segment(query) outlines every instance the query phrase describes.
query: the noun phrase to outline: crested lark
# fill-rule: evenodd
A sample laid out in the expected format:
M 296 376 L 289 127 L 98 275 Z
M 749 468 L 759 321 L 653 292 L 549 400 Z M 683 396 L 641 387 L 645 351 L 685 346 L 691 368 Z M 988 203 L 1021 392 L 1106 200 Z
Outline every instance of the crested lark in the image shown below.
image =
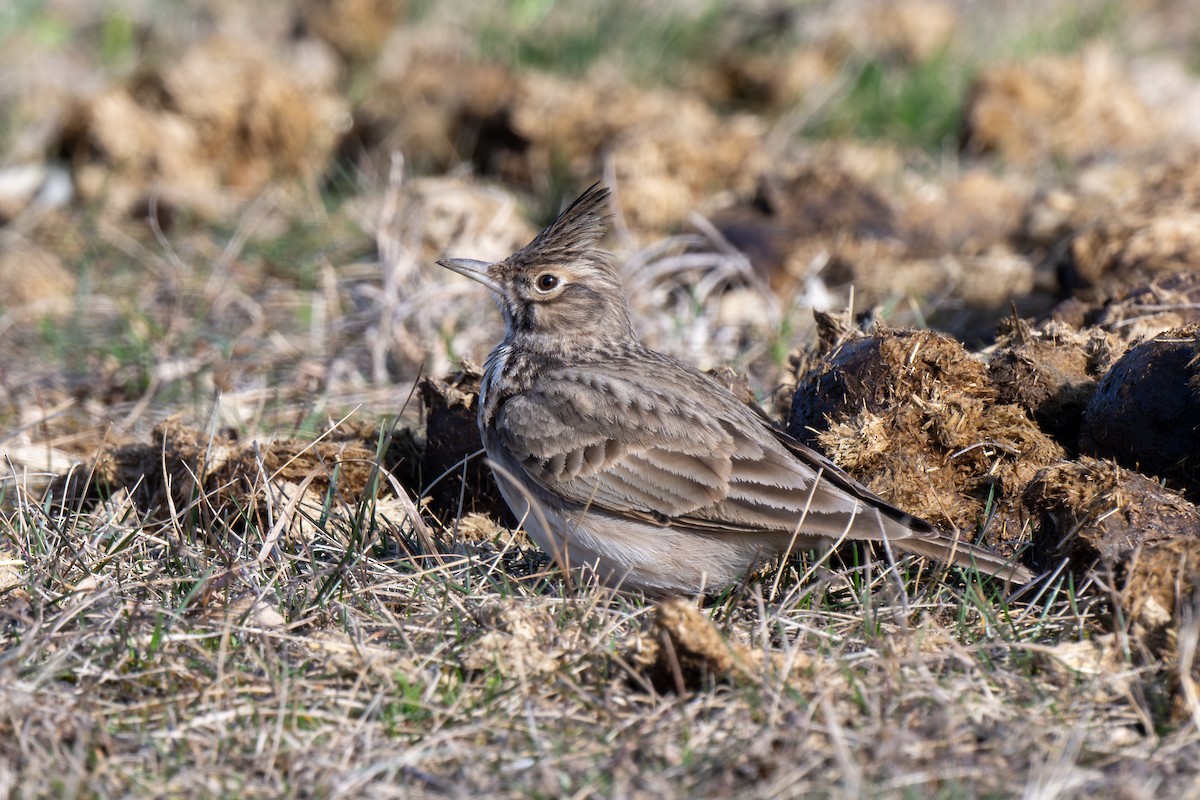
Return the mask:
M 483 284 L 494 294 L 506 325 L 505 338 L 488 357 L 480 391 L 478 420 L 485 448 L 506 501 L 537 543 L 564 567 L 592 565 L 607 582 L 658 592 L 697 592 L 722 588 L 771 558 L 841 539 L 889 542 L 896 549 L 978 569 L 1011 581 L 1026 582 L 1032 577 L 1027 569 L 941 532 L 929 524 L 885 503 L 824 457 L 771 426 L 723 386 L 688 365 L 642 346 L 636 339 L 621 281 L 597 243 L 605 231 L 607 190 L 593 185 L 527 246 L 496 264 L 451 258 L 438 263 Z

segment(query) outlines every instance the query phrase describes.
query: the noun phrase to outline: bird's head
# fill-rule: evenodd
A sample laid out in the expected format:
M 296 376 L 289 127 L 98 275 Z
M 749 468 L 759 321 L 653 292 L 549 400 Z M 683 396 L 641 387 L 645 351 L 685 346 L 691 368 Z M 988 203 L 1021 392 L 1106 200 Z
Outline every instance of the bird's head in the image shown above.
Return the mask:
M 610 192 L 596 183 L 560 214 L 556 220 L 521 250 L 496 263 L 454 258 L 440 260 L 438 264 L 481 283 L 493 292 L 503 315 L 509 339 L 525 338 L 531 341 L 564 335 L 563 344 L 583 346 L 634 339 L 629 307 L 620 279 L 610 263 L 610 256 L 597 246 L 606 229 L 607 218 L 603 212 Z

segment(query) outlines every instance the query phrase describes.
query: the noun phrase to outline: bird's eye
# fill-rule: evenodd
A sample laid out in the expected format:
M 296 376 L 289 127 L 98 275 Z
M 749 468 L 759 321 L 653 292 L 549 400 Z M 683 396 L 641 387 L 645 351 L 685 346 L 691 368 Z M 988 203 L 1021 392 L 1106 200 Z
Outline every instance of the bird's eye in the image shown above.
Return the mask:
M 555 275 L 551 273 L 545 273 L 537 277 L 535 284 L 538 290 L 544 292 L 551 291 L 559 285 L 559 278 Z

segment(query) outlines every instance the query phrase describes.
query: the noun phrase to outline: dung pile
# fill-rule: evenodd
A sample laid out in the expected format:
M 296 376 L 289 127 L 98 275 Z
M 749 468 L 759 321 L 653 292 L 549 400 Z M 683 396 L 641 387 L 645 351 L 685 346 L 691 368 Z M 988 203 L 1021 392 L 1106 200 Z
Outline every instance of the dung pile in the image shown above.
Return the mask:
M 1128 280 L 1128 272 L 1149 278 L 1158 273 L 1182 270 L 1195 271 L 1200 265 L 1200 171 L 1193 157 L 1147 170 L 1132 192 L 1122 194 L 1100 213 L 1092 224 L 1082 226 L 1072 240 L 1070 253 L 1077 281 L 1087 286 L 1106 285 Z
M 1200 325 L 1166 332 L 1135 346 L 1112 367 L 1099 383 L 1082 419 L 1081 444 L 1083 450 L 1094 455 L 1111 457 L 1126 466 L 1166 480 L 1195 499 L 1200 497 Z
M 376 67 L 377 78 L 370 92 L 355 109 L 352 137 L 344 146 L 353 156 L 379 156 L 384 164 L 392 152 L 401 152 L 420 172 L 431 168 L 446 169 L 464 159 L 476 165 L 481 171 L 511 179 L 527 179 L 520 161 L 529 144 L 512 131 L 509 117 L 518 89 L 516 78 L 500 64 L 481 62 L 462 53 L 461 41 L 422 37 L 402 31 L 394 35 Z
M 195 514 L 211 523 L 247 520 L 267 530 L 284 505 L 291 514 L 299 506 L 320 509 L 328 501 L 351 505 L 392 492 L 377 465 L 378 429 L 344 428 L 319 442 L 283 438 L 264 442 L 239 440 L 231 431 L 200 431 L 172 419 L 155 427 L 149 443 L 128 445 L 101 455 L 89 469 L 73 472 L 52 484 L 51 493 L 64 506 L 75 506 L 97 495 L 105 497 L 121 492 L 142 512 L 165 518 L 179 514 Z M 411 440 L 397 436 L 390 451 L 398 471 L 413 459 Z
M 1021 493 L 1038 469 L 1064 457 L 1064 449 L 1038 427 L 1020 405 L 1002 402 L 985 365 L 952 338 L 929 331 L 877 330 L 870 335 L 854 334 L 831 346 L 829 353 L 798 379 L 788 429 L 792 435 L 827 452 L 833 460 L 889 501 L 942 527 L 971 531 L 981 528 L 983 542 L 1009 552 L 1024 538 L 1019 514 Z
M 1051 569 L 1064 559 L 1076 574 L 1097 567 L 1118 593 L 1117 599 L 1134 626 L 1133 631 L 1152 652 L 1172 652 L 1175 646 L 1176 626 L 1183 608 L 1195 602 L 1192 595 L 1200 589 L 1196 577 L 1200 572 L 1200 509 L 1178 494 L 1160 486 L 1155 480 L 1108 462 L 1087 457 L 1041 470 L 1025 491 L 1023 502 L 1033 527 L 1035 563 L 1043 569 Z
M 1034 260 L 1013 247 L 1033 189 L 1021 180 L 993 176 L 984 170 L 972 170 L 946 186 L 916 179 L 896 152 L 840 144 L 816 148 L 793 163 L 777 164 L 760 178 L 754 191 L 713 215 L 713 221 L 726 239 L 744 253 L 777 293 L 786 298 L 804 291 L 816 276 L 827 287 L 847 293 L 852 286 L 855 307 L 869 307 L 909 296 L 931 302 L 930 311 L 955 309 L 961 319 L 947 319 L 943 326 L 968 338 L 985 338 L 1010 300 L 1028 304 L 1038 284 Z M 916 184 L 897 197 L 894 184 Z M 1050 301 L 1034 297 L 1034 305 L 1049 307 Z
M 426 419 L 421 434 L 407 427 L 389 431 L 370 424 L 343 424 L 316 440 L 283 437 L 259 441 L 239 439 L 231 430 L 204 431 L 171 418 L 155 427 L 149 442 L 130 444 L 101 454 L 88 466 L 59 476 L 50 484 L 49 495 L 58 509 L 78 508 L 89 502 L 120 496 L 152 518 L 167 519 L 181 514 L 196 515 L 215 531 L 250 526 L 269 531 L 283 518 L 285 534 L 303 538 L 311 533 L 315 520 L 338 508 L 355 514 L 370 502 L 375 516 L 400 526 L 412 524 L 421 536 L 430 535 L 418 519 L 415 503 L 447 524 L 480 513 L 516 526 L 480 453 L 481 443 L 475 421 L 479 371 L 469 366 L 447 380 L 424 379 L 419 388 Z
M 908 200 L 903 214 L 905 227 L 909 230 L 910 249 L 916 254 L 930 257 L 953 252 L 965 256 L 979 256 L 1013 250 L 1011 243 L 1019 236 L 1026 212 L 1034 192 L 1032 183 L 1018 174 L 998 174 L 984 167 L 964 167 L 961 173 L 948 179 L 944 184 L 935 182 L 920 185 L 919 192 Z
M 1057 265 L 1061 291 L 1086 303 L 1095 303 L 1150 282 L 1170 283 L 1172 274 L 1196 275 L 1200 250 L 1200 171 L 1193 147 L 1164 163 L 1160 157 L 1133 157 L 1116 163 L 1104 162 L 1081 169 L 1069 184 L 1041 192 L 1028 207 L 1022 238 Z
M 1150 338 L 1169 330 L 1200 323 L 1200 272 L 1184 271 L 1156 275 L 1149 282 L 1135 282 L 1119 289 L 1100 304 L 1090 309 L 1083 304 L 1077 304 L 1081 320 L 1132 341 Z
M 186 208 L 218 219 L 229 206 L 263 190 L 274 179 L 315 181 L 325 174 L 349 116 L 349 103 L 335 92 L 336 68 L 331 56 L 323 57 L 318 43 L 296 48 L 284 58 L 271 57 L 260 47 L 232 39 L 214 38 L 185 50 L 167 62 L 143 68 L 126 81 L 80 101 L 64 127 L 58 147 L 71 162 L 75 187 L 86 201 L 103 200 L 106 211 L 117 215 L 144 211 L 153 196 L 162 204 Z
M 1047 55 L 1022 63 L 1004 64 L 986 69 L 977 78 L 966 104 L 964 140 L 966 150 L 978 154 L 998 154 L 1010 162 L 1029 163 L 1058 158 L 1076 162 L 1117 148 L 1143 144 L 1154 126 L 1147 124 L 1148 111 L 1113 54 L 1104 48 L 1093 47 L 1076 56 Z
M 1065 569 L 1077 586 L 1091 576 L 1110 590 L 1114 625 L 1124 625 L 1148 663 L 1174 663 L 1189 616 L 1200 610 L 1200 513 L 1195 504 L 1200 486 L 1200 324 L 1176 329 L 1133 344 L 1119 336 L 1130 326 L 1076 328 L 1058 319 L 1034 324 L 1014 318 L 1002 324 L 997 344 L 976 357 L 955 340 L 932 332 L 876 329 L 871 335 L 823 324 L 821 349 L 801 362 L 789 427 L 791 434 L 817 447 L 885 499 L 942 527 L 962 530 L 1004 553 L 1026 548 L 1025 560 L 1045 575 Z M 1144 298 L 1151 289 L 1131 289 L 1127 296 Z M 1117 314 L 1115 303 L 1101 307 Z
M 380 80 L 356 112 L 356 131 L 366 150 L 402 150 L 416 165 L 447 167 L 460 159 L 470 162 L 481 174 L 497 176 L 513 185 L 544 190 L 547 176 L 565 173 L 578 182 L 591 180 L 611 165 L 623 212 L 632 230 L 662 232 L 677 227 L 713 193 L 728 190 L 748 191 L 767 160 L 762 148 L 763 124 L 749 115 L 720 116 L 694 94 L 661 88 L 648 89 L 631 85 L 627 79 L 599 71 L 581 82 L 538 71 L 515 75 L 497 64 L 481 61 L 462 52 L 461 43 L 396 38 L 380 66 Z
M 1020 319 L 1009 318 L 1001 324 L 996 348 L 988 361 L 988 373 L 997 389 L 999 401 L 1022 406 L 1046 433 L 1054 437 L 1069 453 L 1079 452 L 1079 438 L 1084 410 L 1095 392 L 1097 383 L 1114 361 L 1122 346 L 1111 336 L 1097 327 L 1082 331 L 1060 322 L 1050 321 L 1035 327 Z
M 503 499 L 481 452 L 483 445 L 476 421 L 481 373 L 476 366 L 464 362 L 459 371 L 443 380 L 423 379 L 418 389 L 426 415 L 426 431 L 421 463 L 421 473 L 416 482 L 427 491 L 432 507 L 446 519 L 457 519 L 460 510 L 482 512 L 513 526 L 516 522 Z
M 612 164 L 621 210 L 633 230 L 662 232 L 679 226 L 690 212 L 705 208 L 705 199 L 720 191 L 749 191 L 755 178 L 769 164 L 762 144 L 766 129 L 759 119 L 742 113 L 723 118 L 693 94 L 665 89 L 639 89 L 603 73 L 592 74 L 584 85 L 553 76 L 531 72 L 523 81 L 511 111 L 513 130 L 529 144 L 527 156 L 531 176 L 551 173 L 555 164 L 566 166 L 569 174 L 582 177 L 602 174 L 606 164 Z
M 1003 399 L 1020 404 L 1070 452 L 1115 459 L 1119 464 L 1165 482 L 1195 500 L 1200 496 L 1200 343 L 1200 272 L 1161 272 L 1139 281 L 1142 271 L 1123 272 L 1115 290 L 1098 302 L 1070 300 L 1057 307 L 1049 319 L 1036 326 L 1014 319 L 1002 321 L 996 346 L 990 350 L 989 371 Z
M 724 236 L 766 276 L 774 289 L 782 293 L 802 283 L 818 258 L 830 261 L 824 271 L 826 279 L 841 282 L 859 278 L 854 267 L 870 258 L 901 247 L 896 210 L 879 191 L 844 168 L 819 164 L 798 166 L 790 175 L 763 175 L 749 201 L 725 209 L 712 220 Z M 840 270 L 849 273 L 839 277 Z

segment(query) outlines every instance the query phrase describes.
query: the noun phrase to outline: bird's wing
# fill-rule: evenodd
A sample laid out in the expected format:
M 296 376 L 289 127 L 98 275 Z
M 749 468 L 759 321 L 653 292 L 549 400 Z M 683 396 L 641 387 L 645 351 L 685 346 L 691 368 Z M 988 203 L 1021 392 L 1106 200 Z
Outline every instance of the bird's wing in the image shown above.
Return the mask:
M 791 532 L 804 517 L 806 532 L 835 536 L 849 530 L 852 538 L 879 538 L 882 518 L 874 509 L 875 498 L 825 459 L 798 444 L 792 449 L 764 422 L 723 388 L 694 373 L 659 375 L 654 381 L 636 380 L 612 371 L 561 369 L 534 390 L 508 398 L 498 410 L 493 431 L 510 462 L 548 492 L 574 504 L 661 523 L 724 531 Z M 704 392 L 691 392 L 685 384 L 705 380 Z M 898 525 L 889 534 L 905 533 Z
M 774 532 L 797 536 L 796 543 L 812 542 L 811 536 L 857 540 L 889 539 L 904 550 L 1024 583 L 1034 575 L 1003 557 L 943 533 L 925 521 L 890 506 L 818 453 L 774 428 L 716 383 L 668 360 L 652 383 L 612 369 L 599 372 L 563 369 L 539 383 L 539 388 L 505 400 L 488 432 L 490 453 L 500 444 L 505 470 L 522 472 L 548 496 L 615 516 L 721 534 Z M 672 388 L 656 391 L 650 384 Z

